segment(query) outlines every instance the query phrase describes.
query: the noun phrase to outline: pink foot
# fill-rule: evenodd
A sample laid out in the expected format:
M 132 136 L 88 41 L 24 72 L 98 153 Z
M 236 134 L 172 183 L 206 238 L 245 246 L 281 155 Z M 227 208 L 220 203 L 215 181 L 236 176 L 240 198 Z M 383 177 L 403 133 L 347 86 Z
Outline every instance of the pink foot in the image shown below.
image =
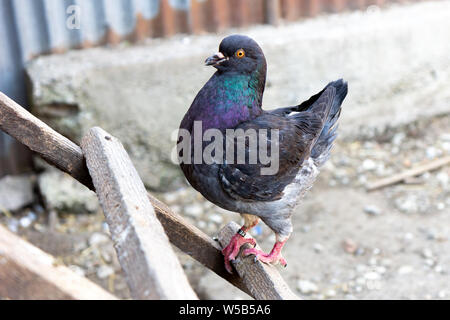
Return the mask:
M 286 268 L 287 264 L 286 260 L 282 257 L 281 252 L 282 247 L 283 247 L 285 242 L 276 242 L 272 250 L 269 254 L 267 254 L 260 250 L 254 248 L 250 249 L 246 249 L 243 253 L 244 256 L 253 255 L 255 255 L 255 259 L 259 260 L 262 262 L 270 264 L 274 264 L 279 263 Z
M 230 242 L 222 251 L 223 254 L 225 259 L 225 266 L 226 270 L 230 273 L 233 273 L 232 268 L 230 261 L 234 260 L 239 253 L 241 246 L 245 244 L 245 243 L 249 243 L 254 246 L 257 244 L 253 238 L 245 238 L 243 237 L 239 234 L 235 234 L 232 238 Z

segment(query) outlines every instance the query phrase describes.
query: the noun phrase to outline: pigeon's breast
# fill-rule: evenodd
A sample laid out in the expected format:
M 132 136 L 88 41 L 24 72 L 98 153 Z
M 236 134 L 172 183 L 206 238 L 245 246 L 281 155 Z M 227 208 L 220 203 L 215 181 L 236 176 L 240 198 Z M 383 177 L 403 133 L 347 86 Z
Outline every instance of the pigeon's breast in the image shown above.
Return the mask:
M 198 98 L 194 102 L 192 110 L 194 121 L 202 121 L 204 130 L 213 128 L 218 129 L 232 129 L 242 122 L 250 120 L 260 115 L 262 112 L 259 102 L 258 95 L 254 89 L 249 86 L 250 77 L 242 75 L 233 75 L 235 76 L 217 77 L 213 77 L 201 91 Z

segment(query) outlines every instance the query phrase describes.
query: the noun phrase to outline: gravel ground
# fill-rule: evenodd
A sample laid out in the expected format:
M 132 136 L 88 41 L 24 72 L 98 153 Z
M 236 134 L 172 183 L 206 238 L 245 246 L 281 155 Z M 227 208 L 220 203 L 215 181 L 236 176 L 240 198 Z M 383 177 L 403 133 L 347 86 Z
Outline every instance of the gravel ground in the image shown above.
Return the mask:
M 280 271 L 291 287 L 304 299 L 450 299 L 450 167 L 446 166 L 403 183 L 371 192 L 365 191 L 367 183 L 450 154 L 450 115 L 410 125 L 401 131 L 385 133 L 375 141 L 338 141 L 331 158 L 323 170 L 318 180 L 293 217 L 294 231 L 283 252 L 290 266 Z M 0 212 L 0 222 L 44 250 L 54 255 L 61 262 L 122 298 L 129 298 L 129 293 L 125 283 L 101 212 L 94 214 L 78 214 L 50 212 L 37 204 L 15 213 Z M 239 215 L 220 209 L 206 201 L 189 186 L 176 191 L 157 196 L 212 237 L 230 220 L 240 221 Z M 222 280 L 187 256 L 177 251 L 192 284 L 202 299 L 247 299 L 246 295 Z M 262 224 L 251 232 L 265 250 L 270 250 L 275 237 L 266 226 Z

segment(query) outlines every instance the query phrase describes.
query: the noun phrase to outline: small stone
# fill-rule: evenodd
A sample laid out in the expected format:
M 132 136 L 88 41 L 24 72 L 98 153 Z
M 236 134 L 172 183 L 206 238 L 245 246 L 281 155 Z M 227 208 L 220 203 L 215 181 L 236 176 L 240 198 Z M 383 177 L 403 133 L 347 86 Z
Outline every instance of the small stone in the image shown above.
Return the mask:
M 314 283 L 308 280 L 299 280 L 297 283 L 297 287 L 299 291 L 303 294 L 310 295 L 308 294 L 317 293 L 318 291 L 318 286 Z
M 303 233 L 307 233 L 311 230 L 311 226 L 307 225 L 303 225 L 302 227 L 301 225 L 301 230 Z
M 20 218 L 19 223 L 22 228 L 27 228 L 32 225 L 33 220 L 28 216 L 23 216 L 25 217 Z
M 38 185 L 46 206 L 60 212 L 79 213 L 83 214 L 88 213 L 96 213 L 100 207 L 96 194 L 84 186 L 68 175 L 54 168 L 49 168 L 38 176 Z
M 13 218 L 8 220 L 7 225 L 8 229 L 13 232 L 16 233 L 18 232 L 19 225 L 19 221 L 17 219 Z
M 387 267 L 391 267 L 393 263 L 391 259 L 385 258 L 381 260 L 380 263 L 382 266 Z
M 378 266 L 376 269 L 376 272 L 380 273 L 378 274 L 383 274 L 387 271 L 386 267 L 382 266 Z
M 372 171 L 376 169 L 377 167 L 377 166 L 376 162 L 370 159 L 367 159 L 363 161 L 362 166 L 363 171 Z
M 164 199 L 166 203 L 170 205 L 174 203 L 178 200 L 178 193 L 174 192 L 164 193 Z
M 414 234 L 410 233 L 406 233 L 403 238 L 404 240 L 409 241 L 413 240 L 414 238 Z
M 327 298 L 331 298 L 335 297 L 337 293 L 336 292 L 334 289 L 327 289 L 324 293 L 325 297 Z
M 397 146 L 400 146 L 405 138 L 406 138 L 406 134 L 403 132 L 399 132 L 394 135 L 392 139 L 392 143 Z
M 217 224 L 221 224 L 223 221 L 223 217 L 221 215 L 217 214 L 212 214 L 210 215 L 209 216 L 209 220 Z
M 109 224 L 108 226 L 107 222 L 103 222 L 101 226 L 102 231 L 103 231 L 105 234 L 110 235 Z
M 421 253 L 422 257 L 427 258 L 429 259 L 433 257 L 433 253 L 430 249 L 426 248 L 424 249 L 423 249 Z
M 426 194 L 420 194 L 418 193 L 414 194 L 406 194 L 398 198 L 394 201 L 396 208 L 403 212 L 408 213 L 427 213 L 429 210 L 431 204 L 430 200 Z
M 367 176 L 362 174 L 360 175 L 359 175 L 358 179 L 358 183 L 361 185 L 365 186 L 367 184 L 368 180 Z
M 367 266 L 362 264 L 358 264 L 357 266 L 356 264 L 356 271 L 359 272 L 365 272 L 367 270 Z
M 378 280 L 368 280 L 366 284 L 367 289 L 372 290 L 380 290 L 381 288 L 381 282 Z
M 435 261 L 432 259 L 425 259 L 425 264 L 430 267 L 433 267 L 435 265 Z
M 203 213 L 203 207 L 197 204 L 193 204 L 185 207 L 184 210 L 185 214 L 192 217 L 198 217 L 202 215 Z
M 78 241 L 74 242 L 73 246 L 73 250 L 76 252 L 80 252 L 87 248 L 87 244 L 85 240 L 81 240 L 83 241 Z
M 101 233 L 95 232 L 97 233 L 92 234 L 90 238 L 89 239 L 89 245 L 92 246 L 98 246 L 105 243 L 109 242 L 109 237 Z
M 198 222 L 198 227 L 201 229 L 205 229 L 207 225 L 207 223 L 205 221 L 201 220 L 199 221 Z
M 379 274 L 376 272 L 369 272 L 365 274 L 364 273 L 364 277 L 368 280 L 377 280 L 381 278 L 380 274 Z
M 437 265 L 434 267 L 434 271 L 438 273 L 444 273 L 444 270 L 442 266 L 441 265 Z
M 109 253 L 106 251 L 102 250 L 101 252 L 101 256 L 105 262 L 110 263 L 112 261 L 112 257 L 111 257 L 110 253 Z
M 436 176 L 436 180 L 437 179 L 441 187 L 445 190 L 446 190 L 449 188 L 450 184 L 450 178 L 448 174 L 444 171 L 441 171 L 443 172 L 439 172 Z
M 68 267 L 68 268 L 78 275 L 82 277 L 85 277 L 85 271 L 80 267 L 76 265 L 71 265 L 69 266 Z
M 450 142 L 443 142 L 442 145 L 442 150 L 443 148 L 446 152 L 450 152 Z
M 412 270 L 414 270 L 412 266 L 408 265 L 403 265 L 405 266 L 401 266 L 398 270 L 398 274 L 403 275 L 409 274 L 410 273 L 414 271 Z
M 373 205 L 366 205 L 364 208 L 364 212 L 368 214 L 373 216 L 377 216 L 381 214 L 381 211 L 377 206 Z
M 445 203 L 441 202 L 440 202 L 436 204 L 436 208 L 440 211 L 444 210 L 445 208 Z
M 444 290 L 440 290 L 438 293 L 438 297 L 441 299 L 443 299 L 447 297 L 447 292 L 444 288 Z
M 358 247 L 356 251 L 354 253 L 355 256 L 361 256 L 365 254 L 365 252 L 364 248 Z
M 31 177 L 27 175 L 23 175 L 21 176 L 7 176 L 0 179 L 0 208 L 13 211 L 20 209 L 24 207 L 33 202 L 34 198 L 33 189 L 33 185 Z
M 434 159 L 435 158 L 441 154 L 440 150 L 439 150 L 436 148 L 431 146 L 426 149 L 426 157 L 430 159 Z
M 324 247 L 319 243 L 317 243 L 313 245 L 313 248 L 316 253 L 321 253 L 324 249 Z
M 354 254 L 358 248 L 358 245 L 351 239 L 345 239 L 343 242 L 343 248 L 345 251 L 346 252 L 350 254 Z
M 112 267 L 105 265 L 103 265 L 99 267 L 97 271 L 97 277 L 101 279 L 104 279 L 114 274 L 114 270 Z

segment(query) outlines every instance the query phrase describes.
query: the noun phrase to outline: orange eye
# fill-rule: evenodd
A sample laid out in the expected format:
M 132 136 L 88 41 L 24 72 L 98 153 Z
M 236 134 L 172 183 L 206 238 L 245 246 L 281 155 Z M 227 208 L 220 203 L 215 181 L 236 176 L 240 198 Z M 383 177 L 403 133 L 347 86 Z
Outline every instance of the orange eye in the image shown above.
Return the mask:
M 240 49 L 236 51 L 235 56 L 240 59 L 244 57 L 245 57 L 245 51 L 242 49 Z

